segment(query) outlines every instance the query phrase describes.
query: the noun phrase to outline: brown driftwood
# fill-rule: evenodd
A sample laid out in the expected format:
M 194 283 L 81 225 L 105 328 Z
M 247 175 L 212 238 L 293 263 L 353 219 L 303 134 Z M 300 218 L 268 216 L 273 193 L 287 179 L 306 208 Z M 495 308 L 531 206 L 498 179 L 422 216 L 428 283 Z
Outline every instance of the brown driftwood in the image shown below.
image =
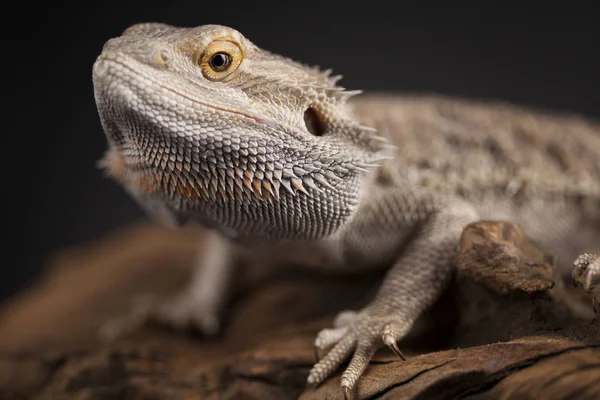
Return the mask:
M 373 295 L 383 274 L 377 273 L 340 277 L 290 269 L 269 270 L 263 265 L 240 266 L 239 278 L 224 317 L 223 333 L 214 338 L 204 338 L 194 332 L 176 332 L 151 321 L 112 343 L 99 342 L 97 332 L 104 322 L 123 316 L 140 296 L 151 296 L 157 301 L 175 292 L 187 279 L 202 232 L 192 228 L 173 231 L 144 225 L 60 254 L 38 283 L 0 309 L 0 399 L 82 399 L 340 399 L 339 373 L 317 388 L 307 388 L 304 381 L 315 358 L 312 344 L 317 330 L 330 325 L 336 311 L 363 306 Z M 600 321 L 593 318 L 589 303 L 579 303 L 576 293 L 553 274 L 552 258 L 538 251 L 514 224 L 488 221 L 468 226 L 463 235 L 457 256 L 458 273 L 447 292 L 400 344 L 408 359 L 403 363 L 383 348 L 375 357 L 355 391 L 357 398 L 433 398 L 504 399 L 513 398 L 568 399 L 600 399 Z

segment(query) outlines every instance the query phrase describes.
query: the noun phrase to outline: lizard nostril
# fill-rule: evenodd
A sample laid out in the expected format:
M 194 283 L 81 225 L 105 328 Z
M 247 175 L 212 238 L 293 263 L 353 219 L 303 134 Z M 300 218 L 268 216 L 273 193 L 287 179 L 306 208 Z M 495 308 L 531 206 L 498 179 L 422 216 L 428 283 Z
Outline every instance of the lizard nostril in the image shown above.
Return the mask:
M 167 69 L 172 59 L 172 56 L 170 50 L 165 48 L 164 48 L 157 50 L 154 55 L 154 63 Z
M 324 122 L 319 114 L 313 107 L 309 107 L 304 113 L 304 120 L 307 130 L 312 134 L 316 136 L 322 136 L 326 130 L 326 126 Z

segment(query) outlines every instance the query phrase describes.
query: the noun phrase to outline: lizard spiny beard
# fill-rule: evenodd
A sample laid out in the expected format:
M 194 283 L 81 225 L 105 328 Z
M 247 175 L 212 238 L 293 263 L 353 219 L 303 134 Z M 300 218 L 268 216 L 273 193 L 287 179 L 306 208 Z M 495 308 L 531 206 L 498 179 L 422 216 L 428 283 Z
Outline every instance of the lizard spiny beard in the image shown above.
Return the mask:
M 119 130 L 120 143 L 113 148 L 125 159 L 127 180 L 139 193 L 161 199 L 175 214 L 199 220 L 207 226 L 221 229 L 230 236 L 261 237 L 268 239 L 313 239 L 329 235 L 339 229 L 356 210 L 359 205 L 366 165 L 364 160 L 349 158 L 350 154 L 316 146 L 291 148 L 283 141 L 260 138 L 231 126 L 213 131 L 211 135 L 193 135 L 182 137 L 164 131 L 157 135 L 157 126 L 148 121 L 130 116 L 123 116 L 124 121 L 138 121 L 127 131 Z

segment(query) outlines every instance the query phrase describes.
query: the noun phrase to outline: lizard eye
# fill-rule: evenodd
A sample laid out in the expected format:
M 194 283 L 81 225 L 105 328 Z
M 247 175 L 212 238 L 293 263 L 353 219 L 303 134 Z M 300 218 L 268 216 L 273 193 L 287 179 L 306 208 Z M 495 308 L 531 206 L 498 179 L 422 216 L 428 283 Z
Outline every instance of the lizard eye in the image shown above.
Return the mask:
M 213 55 L 209 61 L 210 67 L 216 72 L 221 72 L 227 70 L 231 64 L 231 57 L 228 53 L 220 52 Z
M 239 46 L 231 41 L 223 40 L 216 40 L 208 45 L 200 55 L 197 60 L 198 64 L 201 68 L 203 75 L 208 79 L 214 81 L 219 81 L 223 80 L 232 74 L 239 66 L 243 58 L 243 53 Z

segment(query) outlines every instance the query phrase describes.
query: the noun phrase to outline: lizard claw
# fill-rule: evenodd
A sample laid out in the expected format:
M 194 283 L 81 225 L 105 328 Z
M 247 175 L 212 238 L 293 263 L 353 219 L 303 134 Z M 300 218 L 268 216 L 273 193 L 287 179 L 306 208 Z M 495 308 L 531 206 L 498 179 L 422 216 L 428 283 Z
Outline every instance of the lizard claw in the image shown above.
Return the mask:
M 345 386 L 343 382 L 342 384 L 342 389 L 344 397 L 344 400 L 348 400 L 348 396 L 349 392 L 348 386 Z
M 574 267 L 572 271 L 573 281 L 575 286 L 579 286 L 592 297 L 592 306 L 595 313 L 598 313 L 598 309 L 597 305 L 600 300 L 600 255 L 585 253 L 577 257 L 574 263 Z
M 395 336 L 391 326 L 387 325 L 382 335 L 382 339 L 385 345 L 399 358 L 404 361 L 406 361 L 405 357 L 398 347 L 397 342 L 396 336 Z

